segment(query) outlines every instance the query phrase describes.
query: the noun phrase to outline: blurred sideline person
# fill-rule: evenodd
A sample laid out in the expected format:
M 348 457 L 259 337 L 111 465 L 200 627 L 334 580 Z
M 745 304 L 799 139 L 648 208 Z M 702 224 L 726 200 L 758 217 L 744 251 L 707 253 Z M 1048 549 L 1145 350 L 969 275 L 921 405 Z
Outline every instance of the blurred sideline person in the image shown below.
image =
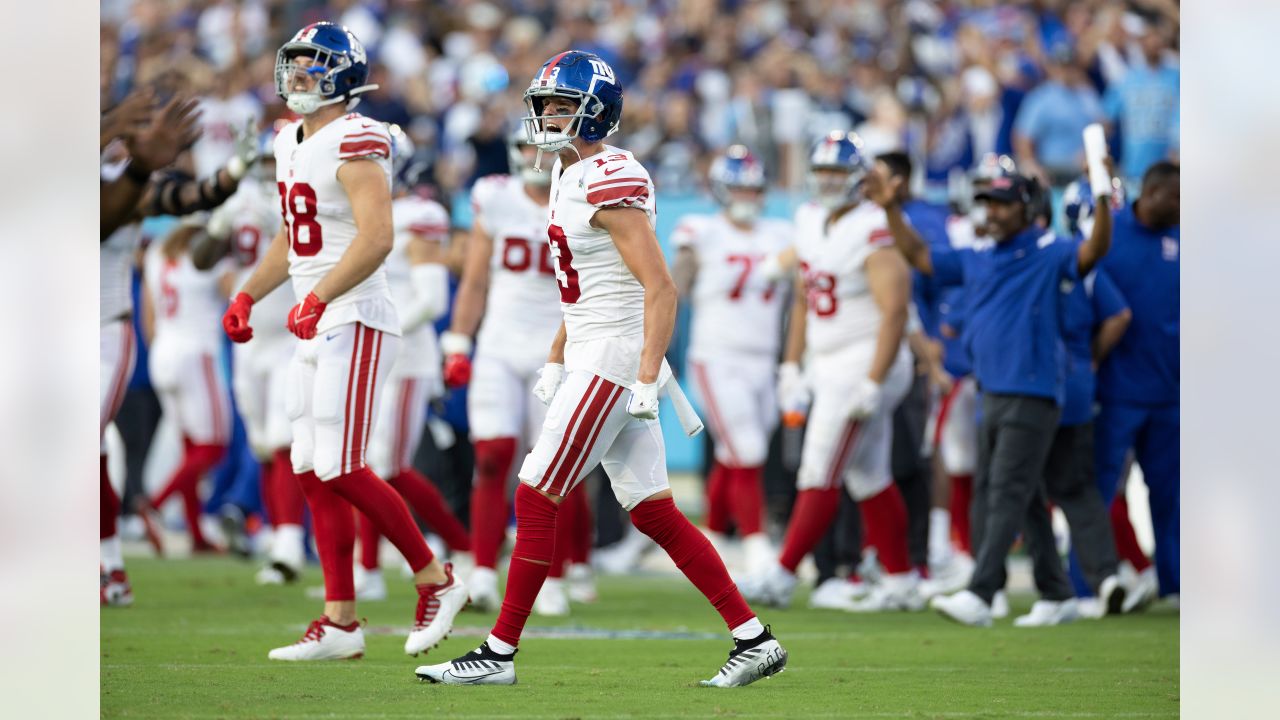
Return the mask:
M 740 144 L 716 158 L 708 172 L 712 190 L 723 211 L 715 215 L 692 215 L 681 218 L 670 239 L 677 252 L 672 274 L 681 297 L 692 301 L 694 308 L 687 364 L 714 443 L 714 459 L 707 481 L 707 529 L 720 547 L 731 518 L 744 545 L 748 572 L 762 572 L 774 556 L 772 545 L 764 531 L 763 468 L 778 415 L 774 381 L 781 342 L 782 313 L 787 293 L 783 282 L 766 278 L 755 268 L 790 245 L 791 223 L 760 218 L 765 198 L 765 172 L 761 162 Z
M 287 373 L 289 412 L 292 423 L 291 461 L 310 508 L 325 582 L 325 609 L 295 644 L 271 650 L 269 659 L 295 661 L 341 659 L 362 656 L 366 645 L 356 611 L 353 571 L 355 534 L 353 506 L 373 521 L 409 562 L 418 596 L 414 625 L 404 646 L 409 655 L 431 649 L 443 639 L 466 599 L 465 585 L 432 555 L 401 497 L 366 466 L 365 451 L 383 383 L 398 351 L 400 324 L 387 282 L 384 262 L 393 247 L 391 140 L 384 125 L 350 111 L 368 88 L 366 53 L 346 27 L 317 22 L 302 29 L 278 51 L 275 73 L 277 92 L 301 118 L 283 127 L 276 139 L 277 181 L 282 194 L 285 224 L 223 317 L 223 327 L 234 342 L 246 342 L 254 335 L 249 323 L 253 305 L 291 277 L 298 302 L 288 314 L 287 327 L 299 339 Z
M 611 67 L 596 55 L 570 49 L 549 59 L 537 72 L 525 93 L 527 138 L 554 156 L 549 233 L 564 319 L 534 393 L 551 401 L 540 436 L 521 467 L 515 498 L 517 532 L 502 609 L 489 637 L 474 651 L 449 662 L 417 668 L 420 679 L 447 684 L 516 684 L 514 657 L 523 628 L 552 562 L 559 505 L 598 462 L 603 465 L 619 503 L 631 513 L 632 523 L 662 547 L 723 618 L 736 644 L 719 673 L 702 684 L 719 687 L 743 686 L 783 670 L 788 655 L 746 604 L 709 540 L 676 508 L 667 479 L 665 450 L 657 418 L 659 389 L 672 379 L 664 358 L 674 325 L 677 295 L 654 231 L 654 187 L 644 168 L 630 153 L 602 142 L 619 127 L 623 103 L 622 89 Z

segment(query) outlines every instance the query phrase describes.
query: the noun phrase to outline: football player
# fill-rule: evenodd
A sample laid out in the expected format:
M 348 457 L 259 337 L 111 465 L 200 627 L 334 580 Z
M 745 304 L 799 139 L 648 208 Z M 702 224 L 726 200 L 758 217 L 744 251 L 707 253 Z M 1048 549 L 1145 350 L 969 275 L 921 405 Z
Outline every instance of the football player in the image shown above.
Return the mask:
M 816 198 L 796 211 L 796 258 L 800 264 L 784 361 L 779 371 L 779 393 L 784 411 L 799 411 L 812 398 L 797 479 L 798 493 L 780 557 L 766 573 L 743 582 L 749 596 L 783 606 L 790 602 L 799 563 L 816 545 L 835 519 L 841 492 L 847 490 L 858 503 L 868 545 L 874 546 L 885 574 L 864 598 L 854 599 L 852 582 L 845 602 L 831 605 L 852 611 L 923 609 L 917 590 L 919 578 L 908 556 L 906 506 L 891 473 L 892 415 L 911 385 L 912 363 L 905 342 L 911 290 L 909 267 L 894 250 L 882 209 L 862 199 L 860 184 L 869 166 L 857 135 L 836 131 L 815 144 L 810 159 Z M 809 357 L 803 375 L 798 363 L 807 350 Z
M 527 138 L 556 159 L 552 171 L 548 232 L 564 317 L 534 392 L 550 405 L 540 435 L 521 468 L 515 498 L 517 532 L 501 612 L 489 637 L 474 651 L 451 662 L 417 668 L 420 679 L 447 684 L 516 684 L 514 658 L 521 633 L 552 560 L 559 504 L 598 463 L 603 465 L 619 503 L 630 512 L 632 523 L 661 546 L 722 616 L 736 641 L 728 661 L 706 685 L 725 687 L 745 685 L 783 670 L 788 655 L 742 598 L 709 540 L 676 508 L 667 479 L 663 441 L 657 418 L 659 389 L 671 374 L 663 359 L 674 326 L 677 294 L 654 233 L 654 189 L 647 172 L 630 152 L 603 143 L 620 125 L 623 91 L 611 67 L 596 55 L 571 49 L 549 59 L 537 72 L 525 93 Z
M 442 394 L 440 351 L 433 322 L 449 308 L 449 273 L 444 263 L 449 234 L 449 215 L 443 206 L 428 197 L 418 180 L 423 166 L 411 166 L 414 151 L 411 140 L 397 125 L 387 126 L 393 142 L 393 167 L 397 178 L 392 210 L 394 233 L 393 248 L 386 261 L 386 275 L 401 323 L 402 345 L 388 376 L 387 394 L 382 400 L 370 441 L 369 455 L 371 468 L 397 491 L 415 513 L 456 553 L 470 552 L 470 537 L 434 484 L 414 467 L 413 460 L 423 433 L 428 403 Z M 387 593 L 378 565 L 379 534 L 375 525 L 362 517 L 360 528 L 362 573 L 356 585 L 359 599 L 384 599 Z
M 298 643 L 270 651 L 270 660 L 344 659 L 363 655 L 365 642 L 356 611 L 353 572 L 355 531 L 352 505 L 370 519 L 408 560 L 418 594 L 414 625 L 405 644 L 405 653 L 416 654 L 434 647 L 451 629 L 453 618 L 466 602 L 465 585 L 431 553 L 401 497 L 367 467 L 365 452 L 383 384 L 399 348 L 401 325 L 387 283 L 384 261 L 393 247 L 391 140 L 384 125 L 350 111 L 369 89 L 366 51 L 349 29 L 325 21 L 306 26 L 278 50 L 275 76 L 278 93 L 301 119 L 282 128 L 274 147 L 284 223 L 259 265 L 235 297 L 223 318 L 223 327 L 234 342 L 246 342 L 254 335 L 249 323 L 252 306 L 290 277 L 298 303 L 288 312 L 287 327 L 299 339 L 287 373 L 287 403 L 292 426 L 291 462 L 310 508 L 325 581 L 325 613 L 310 625 Z
M 672 273 L 681 295 L 694 303 L 688 364 L 702 407 L 707 413 L 714 444 L 714 462 L 707 482 L 707 529 L 721 538 L 731 516 L 743 543 L 749 572 L 758 572 L 766 568 L 774 553 L 763 526 L 763 467 L 778 416 L 774 381 L 781 342 L 782 315 L 786 294 L 781 282 L 770 280 L 756 269 L 767 258 L 787 248 L 792 236 L 789 222 L 761 219 L 765 192 L 764 166 L 743 146 L 737 144 L 715 159 L 708 173 L 712 190 L 723 211 L 714 215 L 693 215 L 681 218 L 671 239 L 678 252 Z

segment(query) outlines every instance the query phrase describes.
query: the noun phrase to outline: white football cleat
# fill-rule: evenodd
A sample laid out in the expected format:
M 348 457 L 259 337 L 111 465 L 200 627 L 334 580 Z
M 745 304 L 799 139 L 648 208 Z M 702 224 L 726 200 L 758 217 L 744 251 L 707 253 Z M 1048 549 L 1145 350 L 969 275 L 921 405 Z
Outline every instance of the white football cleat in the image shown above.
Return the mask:
M 1121 614 L 1126 600 L 1127 589 L 1121 581 L 1118 575 L 1113 574 L 1104 579 L 1100 585 L 1097 593 L 1100 603 L 1108 615 L 1116 615 Z
M 1159 584 L 1155 567 L 1151 566 L 1140 573 L 1135 574 L 1128 584 L 1126 596 L 1121 609 L 1124 614 L 1144 610 L 1159 597 Z
M 1095 620 L 1100 619 L 1106 615 L 1106 608 L 1100 599 L 1096 597 L 1090 597 L 1086 598 L 1077 598 L 1076 602 L 1077 614 L 1080 619 L 1090 619 Z
M 773 563 L 777 557 L 777 553 L 771 541 L 763 531 L 743 537 L 741 543 L 747 571 L 753 574 L 766 571 Z
M 831 609 L 852 611 L 854 607 L 854 601 L 866 596 L 868 589 L 864 583 L 836 577 L 828 579 L 815 588 L 809 597 L 809 607 L 816 609 Z
M 945 562 L 930 566 L 930 577 L 920 583 L 919 592 L 921 596 L 927 600 L 937 595 L 951 594 L 966 588 L 969 584 L 974 566 L 974 560 L 968 554 L 953 551 Z
M 362 657 L 365 649 L 365 643 L 362 629 L 358 624 L 353 630 L 347 631 L 329 624 L 328 618 L 323 617 L 310 624 L 300 640 L 291 645 L 270 650 L 268 657 L 272 660 L 291 661 L 311 661 L 353 659 Z
M 1007 594 L 1003 589 L 995 593 L 991 606 L 991 614 L 993 619 L 998 620 L 1004 619 L 1008 617 L 1010 613 L 1010 609 Z
M 424 682 L 458 685 L 513 685 L 517 683 L 513 660 L 515 652 L 509 655 L 501 655 L 491 650 L 486 642 L 474 651 L 449 662 L 439 664 L 418 667 L 415 672 L 419 679 Z
M 101 593 L 100 600 L 102 605 L 121 607 L 126 607 L 132 605 L 133 597 L 130 584 L 124 569 L 118 569 L 108 573 L 101 573 Z
M 755 638 L 748 640 L 734 640 L 736 646 L 729 654 L 728 660 L 719 671 L 717 675 L 709 680 L 700 681 L 700 685 L 706 687 L 742 687 L 763 678 L 767 678 L 783 671 L 788 659 L 788 653 L 771 634 L 769 626 L 765 626 L 764 632 Z
M 926 602 L 917 591 L 920 583 L 918 573 L 913 570 L 905 573 L 883 575 L 878 583 L 872 586 L 867 596 L 854 602 L 851 611 L 856 612 L 919 611 L 924 609 Z
M 974 593 L 968 590 L 963 590 L 951 595 L 933 597 L 929 604 L 932 608 L 947 618 L 959 623 L 975 627 L 990 627 L 992 623 L 992 611 L 989 605 Z
M 444 563 L 446 578 L 441 584 L 417 586 L 419 597 L 416 610 L 415 624 L 405 643 L 405 654 L 414 655 L 432 649 L 446 638 L 452 629 L 454 619 L 469 600 L 465 584 L 453 575 L 451 563 Z
M 544 583 L 535 599 L 532 610 L 534 614 L 549 617 L 564 617 L 570 614 L 569 602 L 562 579 L 554 578 L 548 578 Z
M 1075 598 L 1070 598 L 1062 601 L 1039 600 L 1034 603 L 1029 613 L 1014 619 L 1014 627 L 1037 627 L 1054 626 L 1074 621 L 1079 617 Z
M 768 570 L 763 573 L 747 577 L 737 583 L 746 600 L 784 609 L 790 605 L 797 581 L 796 577 L 775 561 Z
M 586 604 L 595 603 L 598 599 L 598 594 L 590 564 L 580 563 L 570 565 L 566 572 L 567 588 L 569 598 L 572 602 Z
M 387 599 L 387 589 L 385 580 L 380 570 L 370 570 L 357 566 L 355 573 L 355 583 L 356 599 L 360 601 L 382 601 Z
M 496 610 L 500 607 L 502 599 L 498 592 L 498 579 L 494 569 L 480 566 L 476 566 L 472 572 L 467 582 L 470 599 L 470 605 L 473 609 L 483 612 L 491 612 Z

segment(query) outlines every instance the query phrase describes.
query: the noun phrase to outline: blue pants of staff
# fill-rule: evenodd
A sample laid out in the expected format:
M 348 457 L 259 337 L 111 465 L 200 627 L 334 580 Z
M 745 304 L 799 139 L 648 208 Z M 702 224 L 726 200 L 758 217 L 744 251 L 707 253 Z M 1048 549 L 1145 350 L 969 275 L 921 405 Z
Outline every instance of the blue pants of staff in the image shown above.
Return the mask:
M 1109 506 L 1117 492 L 1127 452 L 1132 448 L 1147 485 L 1156 547 L 1155 562 L 1162 595 L 1180 592 L 1180 410 L 1178 405 L 1145 406 L 1108 402 L 1103 404 L 1095 426 L 1097 480 L 1104 502 Z

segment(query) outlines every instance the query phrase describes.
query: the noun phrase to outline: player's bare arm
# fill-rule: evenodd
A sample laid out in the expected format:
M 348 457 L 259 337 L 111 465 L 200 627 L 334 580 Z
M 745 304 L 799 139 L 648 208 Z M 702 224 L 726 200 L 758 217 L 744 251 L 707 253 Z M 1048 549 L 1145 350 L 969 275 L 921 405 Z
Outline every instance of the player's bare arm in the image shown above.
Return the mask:
M 286 281 L 289 276 L 288 270 L 289 266 L 288 256 L 289 244 L 286 230 L 283 226 L 273 239 L 261 261 L 240 291 L 248 296 L 256 303 Z
M 873 253 L 866 259 L 865 268 L 869 289 L 881 315 L 875 351 L 867 376 L 877 383 L 883 383 L 894 363 L 905 333 L 911 289 L 910 272 L 901 255 L 886 247 Z
M 668 270 L 655 234 L 644 211 L 636 208 L 608 208 L 597 211 L 592 220 L 592 224 L 609 232 L 625 263 L 645 290 L 644 307 L 644 340 L 637 379 L 642 383 L 655 383 L 674 328 L 677 300 L 676 286 Z
M 803 278 L 797 276 L 794 282 L 792 293 L 793 298 L 783 359 L 784 363 L 798 364 L 803 357 L 806 345 L 807 299 Z
M 490 264 L 493 248 L 493 241 L 480 219 L 476 217 L 468 241 L 461 279 L 456 296 L 450 331 L 474 338 L 484 313 L 490 280 Z
M 697 253 L 690 247 L 681 247 L 678 251 L 671 272 L 674 281 L 680 298 L 687 298 L 690 294 L 697 276 L 698 264 Z
M 549 352 L 547 362 L 549 364 L 564 364 L 564 351 L 567 340 L 567 334 L 566 327 L 563 320 L 552 342 Z
M 1127 330 L 1132 320 L 1132 312 L 1129 308 L 1125 309 L 1103 320 L 1095 334 L 1092 345 L 1092 356 L 1095 369 L 1103 361 L 1120 341 Z
M 932 275 L 933 271 L 931 258 L 928 246 L 906 219 L 901 206 L 901 196 L 905 180 L 901 177 L 893 175 L 883 162 L 876 162 L 864 179 L 864 190 L 866 197 L 884 209 L 888 222 L 888 228 L 893 238 L 895 247 L 912 267 L 927 275 Z
M 357 231 L 356 236 L 335 267 L 316 284 L 313 293 L 322 303 L 331 302 L 353 288 L 372 274 L 385 260 L 393 248 L 393 230 L 390 189 L 384 172 L 375 162 L 367 160 L 355 160 L 344 163 L 336 173 L 349 198 Z

